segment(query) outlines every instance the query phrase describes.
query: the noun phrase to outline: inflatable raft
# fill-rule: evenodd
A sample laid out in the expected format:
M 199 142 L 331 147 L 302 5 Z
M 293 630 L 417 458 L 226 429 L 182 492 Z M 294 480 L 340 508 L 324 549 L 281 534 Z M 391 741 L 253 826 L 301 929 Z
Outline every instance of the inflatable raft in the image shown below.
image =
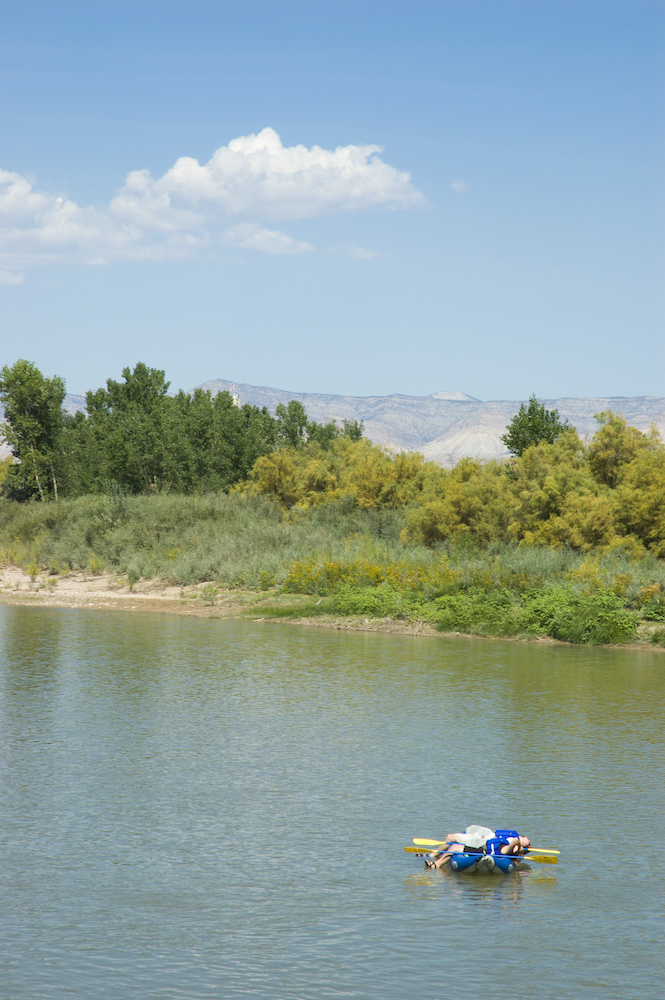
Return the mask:
M 508 874 L 514 871 L 521 860 L 525 860 L 524 856 L 518 857 L 514 856 L 471 853 L 457 853 L 450 855 L 449 868 L 460 873 Z

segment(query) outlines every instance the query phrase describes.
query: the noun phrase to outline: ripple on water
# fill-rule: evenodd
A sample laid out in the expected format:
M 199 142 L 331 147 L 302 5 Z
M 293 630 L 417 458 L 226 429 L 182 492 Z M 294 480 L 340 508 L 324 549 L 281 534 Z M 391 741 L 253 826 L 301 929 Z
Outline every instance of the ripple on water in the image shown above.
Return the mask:
M 3 1000 L 218 998 L 432 1000 L 648 999 L 660 995 L 653 871 L 648 862 L 616 851 L 623 835 L 658 845 L 663 821 L 663 657 L 648 652 L 350 633 L 142 614 L 7 607 L 0 609 L 0 974 Z M 415 836 L 438 836 L 469 822 L 516 826 L 530 833 L 535 844 L 562 849 L 560 865 L 531 865 L 507 878 L 434 872 L 401 849 Z

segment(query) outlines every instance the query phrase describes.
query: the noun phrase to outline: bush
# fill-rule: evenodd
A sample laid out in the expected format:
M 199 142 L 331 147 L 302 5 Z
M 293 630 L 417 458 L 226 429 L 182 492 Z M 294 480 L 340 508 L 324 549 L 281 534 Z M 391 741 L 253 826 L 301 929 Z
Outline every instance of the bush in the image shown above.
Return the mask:
M 560 621 L 570 615 L 577 604 L 579 599 L 571 589 L 560 586 L 550 586 L 542 589 L 532 591 L 525 595 L 523 608 L 519 616 L 519 622 L 521 630 L 528 635 L 548 635 L 552 637 L 561 637 L 555 634 L 559 627 Z
M 609 591 L 600 591 L 592 594 L 585 594 L 565 602 L 551 624 L 548 633 L 554 638 L 573 643 L 585 643 L 593 645 L 627 643 L 635 638 L 639 615 L 625 609 L 617 595 Z
M 665 595 L 661 594 L 646 603 L 642 609 L 642 617 L 647 620 L 654 621 L 665 621 Z
M 498 635 L 547 635 L 560 640 L 578 644 L 613 644 L 630 642 L 635 636 L 639 615 L 624 608 L 620 599 L 614 592 L 604 590 L 589 594 L 579 595 L 563 587 L 550 587 L 524 596 L 521 606 L 513 594 L 506 589 L 489 591 L 473 590 L 439 598 L 433 602 L 428 617 L 434 621 L 439 630 Z
M 326 609 L 335 614 L 346 616 L 367 616 L 377 618 L 406 618 L 416 610 L 418 603 L 413 597 L 399 592 L 389 585 L 383 584 L 376 588 L 366 587 L 359 588 L 348 584 L 340 584 L 326 604 Z
M 475 589 L 457 594 L 438 597 L 432 604 L 432 608 L 428 616 L 441 631 L 459 631 L 479 634 L 514 635 L 519 632 L 517 608 L 512 593 L 505 589 L 492 591 Z
M 267 589 L 283 585 L 283 590 L 323 598 L 315 613 L 371 617 L 399 617 L 430 622 L 443 630 L 495 635 L 546 635 L 576 643 L 620 643 L 633 640 L 638 614 L 650 621 L 665 621 L 665 564 L 650 552 L 637 559 L 619 549 L 586 556 L 570 548 L 495 542 L 483 549 L 471 543 L 471 535 L 460 534 L 431 548 L 400 539 L 400 520 L 395 511 L 362 510 L 345 500 L 306 511 L 285 511 L 264 497 L 246 494 L 190 496 L 160 494 L 141 498 L 116 494 L 45 503 L 21 504 L 0 500 L 0 561 L 21 566 L 35 576 L 78 570 L 116 573 L 134 581 L 156 577 L 185 586 L 199 583 Z

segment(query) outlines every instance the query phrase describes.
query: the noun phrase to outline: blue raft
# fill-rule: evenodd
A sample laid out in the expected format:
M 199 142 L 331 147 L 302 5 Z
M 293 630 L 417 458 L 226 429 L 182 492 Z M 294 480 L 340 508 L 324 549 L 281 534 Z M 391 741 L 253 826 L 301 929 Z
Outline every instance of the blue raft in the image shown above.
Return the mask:
M 498 854 L 460 853 L 451 854 L 449 865 L 452 870 L 461 873 L 470 873 L 474 872 L 490 874 L 508 874 L 514 871 L 516 864 L 524 858 Z

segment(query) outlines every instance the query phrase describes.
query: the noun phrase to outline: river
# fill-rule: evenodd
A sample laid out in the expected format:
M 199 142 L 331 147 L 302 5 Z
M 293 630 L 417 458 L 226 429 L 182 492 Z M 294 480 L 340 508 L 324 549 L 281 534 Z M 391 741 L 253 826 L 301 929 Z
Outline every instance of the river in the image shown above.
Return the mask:
M 151 614 L 4 606 L 0 608 L 0 996 L 5 1000 L 199 1000 L 368 998 L 372 1000 L 648 1000 L 662 995 L 662 871 L 665 656 L 656 652 L 434 637 L 420 638 Z M 539 864 L 504 877 L 432 872 L 402 848 L 415 836 L 436 837 L 474 822 L 526 831 L 536 846 L 561 849 L 558 865 Z

